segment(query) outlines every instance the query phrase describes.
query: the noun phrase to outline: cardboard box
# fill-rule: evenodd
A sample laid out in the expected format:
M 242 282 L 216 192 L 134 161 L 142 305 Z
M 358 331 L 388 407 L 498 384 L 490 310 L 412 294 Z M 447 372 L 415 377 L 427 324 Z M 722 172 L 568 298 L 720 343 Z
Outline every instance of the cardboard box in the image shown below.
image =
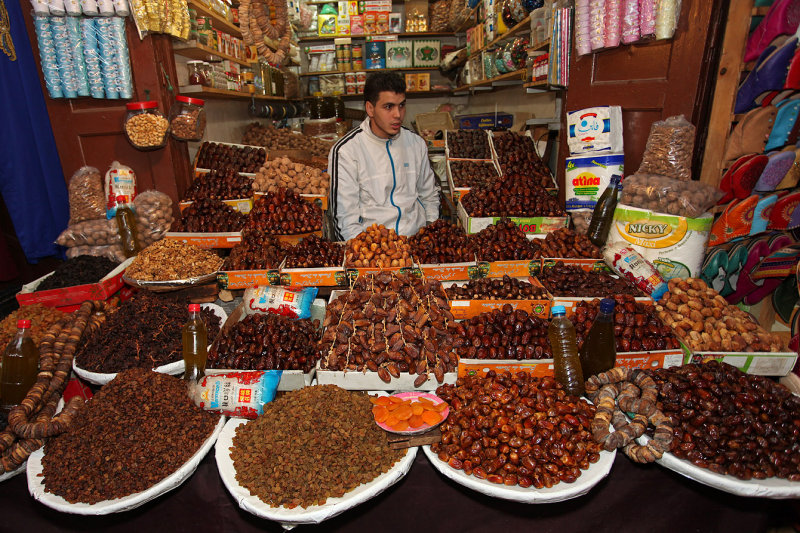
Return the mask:
M 557 262 L 561 262 L 566 265 L 577 266 L 581 267 L 585 271 L 589 272 L 594 271 L 602 271 L 612 273 L 612 270 L 610 269 L 602 258 L 542 258 L 542 268 L 552 267 Z
M 417 114 L 414 122 L 417 133 L 424 138 L 429 147 L 444 148 L 446 143 L 445 139 L 436 139 L 431 135 L 422 135 L 426 130 L 432 132 L 441 131 L 445 132 L 454 128 L 452 117 L 448 112 L 429 112 Z M 421 73 L 410 73 L 406 75 L 407 92 L 418 92 L 424 90 L 420 87 Z M 409 78 L 412 82 L 409 86 Z M 412 91 L 411 87 L 414 87 Z
M 365 65 L 366 69 L 381 69 L 386 68 L 386 41 L 371 41 L 366 43 L 365 44 Z
M 250 198 L 239 199 L 223 200 L 222 202 L 227 205 L 231 207 L 235 210 L 244 214 L 248 214 L 252 208 L 253 200 Z M 191 205 L 194 202 L 190 201 L 183 201 L 179 203 L 179 209 L 181 212 Z
M 470 187 L 456 187 L 451 166 L 451 161 L 470 161 L 481 164 L 493 165 L 499 177 L 500 169 L 498 164 L 491 160 L 465 159 L 458 159 L 448 158 L 446 162 L 446 174 L 452 196 L 453 202 L 457 203 L 470 191 Z
M 327 210 L 328 203 L 328 199 L 327 195 L 303 194 L 299 194 L 300 197 L 311 203 L 318 205 L 323 211 Z M 251 203 L 255 202 L 259 196 L 263 196 L 267 194 L 262 192 L 254 192 L 254 198 Z
M 280 285 L 280 274 L 279 269 L 260 270 L 249 270 L 223 271 L 219 272 L 217 278 L 218 282 L 223 289 L 244 289 L 252 287 L 275 285 Z
M 331 37 L 335 35 L 337 30 L 336 26 L 337 16 L 333 14 L 328 14 L 324 15 L 318 15 L 318 35 L 321 36 Z
M 528 260 L 488 261 L 478 261 L 478 277 L 501 278 L 506 275 L 513 277 L 522 277 L 526 278 L 534 275 L 539 272 L 541 265 L 541 259 L 532 259 Z
M 601 296 L 583 297 L 568 297 L 552 295 L 553 301 L 553 305 L 561 305 L 565 307 L 565 310 L 568 317 L 574 312 L 574 308 L 577 306 L 578 302 L 585 301 L 591 301 L 595 299 L 601 299 L 606 297 L 606 295 Z M 649 297 L 636 297 L 634 301 L 646 305 L 653 305 L 656 303 Z
M 398 40 L 396 41 L 386 43 L 386 64 L 387 68 L 407 68 L 412 66 L 412 52 L 413 42 L 410 40 Z
M 166 232 L 165 238 L 179 241 L 197 246 L 204 249 L 223 248 L 232 248 L 237 244 L 241 242 L 242 237 L 240 232 L 199 233 L 185 232 Z
M 463 159 L 465 158 L 454 157 L 450 152 L 448 141 L 449 130 L 453 130 L 458 129 L 455 125 L 453 128 L 449 128 L 445 133 L 445 154 L 447 159 Z M 489 158 L 485 159 L 471 159 L 474 161 L 485 161 L 487 162 L 492 161 L 497 165 L 496 160 L 492 158 L 492 153 L 490 148 L 489 154 L 490 154 Z M 487 135 L 487 143 L 488 141 L 488 132 Z M 499 173 L 499 166 L 497 166 L 498 170 Z
M 499 159 L 500 159 L 495 146 L 494 139 L 495 135 L 502 135 L 505 133 L 497 133 L 489 130 L 487 133 L 489 137 L 490 150 L 494 161 L 500 162 Z M 550 176 L 552 183 L 552 187 L 547 188 L 548 192 L 558 197 L 557 189 L 558 191 L 558 185 L 554 176 L 550 172 Z M 535 148 L 536 143 L 533 139 L 532 132 L 528 130 L 523 134 L 529 138 Z M 516 133 L 507 133 L 511 135 Z
M 493 310 L 502 308 L 505 304 L 509 304 L 515 309 L 523 310 L 542 319 L 550 319 L 550 310 L 553 302 L 545 290 L 546 298 L 531 300 L 527 299 L 521 300 L 461 300 L 449 299 L 450 307 L 455 319 L 460 320 L 468 319 Z M 528 278 L 518 277 L 522 281 L 529 282 L 536 286 L 543 288 L 541 284 L 537 279 L 529 277 Z M 442 282 L 442 286 L 447 288 L 460 283 L 454 281 Z
M 798 354 L 794 352 L 721 352 L 702 351 L 694 352 L 682 342 L 681 346 L 684 354 L 683 364 L 701 363 L 713 360 L 727 363 L 738 368 L 748 374 L 768 376 L 784 376 L 790 373 L 797 360 Z
M 122 278 L 126 268 L 131 264 L 134 258 L 128 258 L 96 283 L 35 292 L 43 280 L 53 275 L 53 271 L 28 284 L 23 285 L 20 292 L 16 294 L 16 299 L 21 306 L 39 304 L 49 307 L 53 307 L 65 312 L 70 312 L 78 308 L 84 301 L 95 300 L 107 300 L 113 296 L 119 291 L 124 290 L 128 293 L 121 295 L 121 299 L 127 299 L 131 293 L 130 289 L 126 288 Z
M 415 73 L 405 73 L 406 92 L 417 92 L 417 77 Z
M 413 47 L 413 67 L 438 67 L 440 63 L 441 59 L 440 51 L 441 47 L 441 42 L 438 40 L 415 40 Z
M 460 129 L 509 129 L 513 124 L 513 115 L 501 112 L 499 113 L 486 113 L 463 115 L 456 116 L 456 121 Z
M 430 73 L 417 73 L 417 90 L 420 92 L 425 92 L 430 91 Z
M 569 216 L 561 217 L 507 217 L 518 225 L 523 232 L 530 235 L 537 234 L 545 234 L 556 230 L 560 228 L 567 227 L 569 223 Z M 459 200 L 457 208 L 458 217 L 467 234 L 474 234 L 499 221 L 502 217 L 470 217 L 466 212 L 461 201 Z
M 419 264 L 418 267 L 424 277 L 441 281 L 466 280 L 478 278 L 477 261 L 472 262 L 439 264 Z

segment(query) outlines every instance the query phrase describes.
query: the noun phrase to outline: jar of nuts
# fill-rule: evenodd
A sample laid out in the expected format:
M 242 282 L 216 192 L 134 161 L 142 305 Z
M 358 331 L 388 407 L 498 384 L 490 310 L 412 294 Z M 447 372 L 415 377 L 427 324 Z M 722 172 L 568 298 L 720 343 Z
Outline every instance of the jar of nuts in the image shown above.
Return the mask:
M 169 127 L 169 122 L 159 110 L 157 101 L 147 101 L 145 102 L 133 102 L 126 104 L 127 112 L 124 122 L 125 133 L 130 143 L 139 150 L 150 150 L 164 147 L 166 143 L 166 137 Z
M 176 96 L 176 101 L 172 106 L 170 110 L 170 132 L 173 138 L 182 141 L 198 141 L 202 139 L 206 125 L 206 119 L 204 107 L 204 100 L 185 96 Z

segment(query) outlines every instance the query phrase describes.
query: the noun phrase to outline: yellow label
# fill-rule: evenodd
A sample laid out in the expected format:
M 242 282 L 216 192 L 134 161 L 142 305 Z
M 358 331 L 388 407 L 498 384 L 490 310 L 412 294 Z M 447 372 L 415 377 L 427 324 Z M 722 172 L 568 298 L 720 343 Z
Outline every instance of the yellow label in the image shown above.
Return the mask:
M 630 222 L 616 221 L 618 231 L 625 240 L 636 245 L 652 249 L 665 248 L 675 245 L 684 238 L 688 230 L 688 225 L 685 218 L 680 218 L 677 226 L 673 226 L 669 224 L 661 222 L 655 222 L 645 219 Z

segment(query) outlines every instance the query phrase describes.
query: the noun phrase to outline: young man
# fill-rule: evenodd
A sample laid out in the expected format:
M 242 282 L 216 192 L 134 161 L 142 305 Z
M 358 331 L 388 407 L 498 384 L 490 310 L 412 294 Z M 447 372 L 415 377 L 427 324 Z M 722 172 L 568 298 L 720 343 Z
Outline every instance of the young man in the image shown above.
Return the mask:
M 364 93 L 367 119 L 337 142 L 330 151 L 328 165 L 331 181 L 329 196 L 329 210 L 334 222 L 337 240 L 349 240 L 371 225 L 378 223 L 403 235 L 412 235 L 429 222 L 435 221 L 439 215 L 439 191 L 428 160 L 426 143 L 421 137 L 402 126 L 406 110 L 405 84 L 402 76 L 392 72 L 373 73 L 367 78 Z

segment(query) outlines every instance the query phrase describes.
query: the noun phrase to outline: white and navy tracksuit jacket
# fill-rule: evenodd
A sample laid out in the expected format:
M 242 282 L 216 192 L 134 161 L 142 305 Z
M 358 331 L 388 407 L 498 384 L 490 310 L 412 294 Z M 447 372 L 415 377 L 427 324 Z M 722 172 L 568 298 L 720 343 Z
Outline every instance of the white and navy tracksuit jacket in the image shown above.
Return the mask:
M 429 222 L 435 221 L 439 215 L 439 196 L 435 178 L 428 160 L 426 143 L 420 136 L 404 128 L 393 138 L 383 140 L 371 131 L 369 117 L 360 126 L 350 131 L 334 145 L 329 154 L 328 168 L 331 179 L 329 198 L 329 212 L 333 218 L 337 240 L 349 240 L 374 223 L 378 223 L 403 235 L 412 235 Z

